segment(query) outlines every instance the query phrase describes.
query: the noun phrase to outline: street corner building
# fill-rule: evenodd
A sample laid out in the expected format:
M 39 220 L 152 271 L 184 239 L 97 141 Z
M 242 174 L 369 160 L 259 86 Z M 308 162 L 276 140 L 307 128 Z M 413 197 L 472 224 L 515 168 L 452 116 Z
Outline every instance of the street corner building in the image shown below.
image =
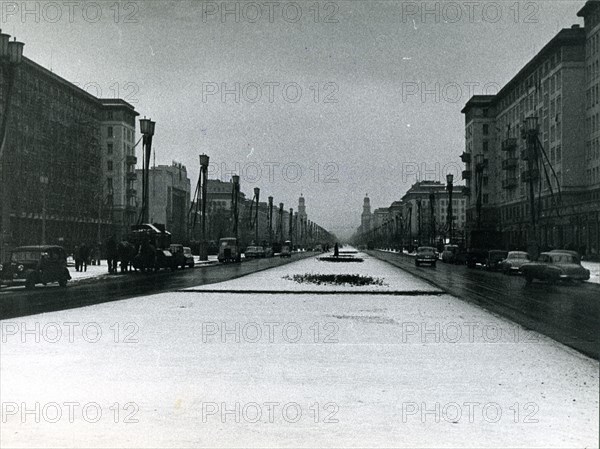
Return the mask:
M 576 25 L 562 30 L 495 95 L 478 95 L 471 98 L 463 109 L 466 123 L 466 148 L 461 158 L 465 165 L 462 177 L 466 181 L 468 198 L 467 225 L 470 230 L 501 231 L 508 249 L 524 249 L 533 236 L 541 249 L 568 248 L 589 256 L 598 256 L 600 249 L 600 97 L 599 93 L 600 73 L 600 2 L 587 2 L 577 15 L 584 18 L 585 26 Z
M 80 243 L 95 243 L 111 234 L 122 235 L 136 219 L 137 207 L 134 183 L 136 179 L 135 130 L 135 119 L 138 114 L 132 105 L 123 100 L 97 98 L 24 56 L 15 61 L 8 57 L 9 35 L 2 33 L 0 43 L 0 103 L 1 143 L 0 164 L 1 176 L 0 227 L 3 259 L 11 247 L 43 243 L 59 244 L 70 247 Z

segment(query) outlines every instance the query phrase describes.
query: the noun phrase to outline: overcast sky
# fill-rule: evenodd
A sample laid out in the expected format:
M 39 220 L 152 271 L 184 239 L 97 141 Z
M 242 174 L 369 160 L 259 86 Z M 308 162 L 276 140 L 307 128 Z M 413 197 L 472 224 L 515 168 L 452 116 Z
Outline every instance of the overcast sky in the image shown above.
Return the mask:
M 373 208 L 390 206 L 419 178 L 443 180 L 448 170 L 458 175 L 461 168 L 459 156 L 464 149 L 464 120 L 460 112 L 470 94 L 495 93 L 562 28 L 581 22 L 576 14 L 585 1 L 412 2 L 363 0 L 324 2 L 305 1 L 277 3 L 158 1 L 120 2 L 28 2 L 26 15 L 22 3 L 1 2 L 1 28 L 26 43 L 24 55 L 103 98 L 119 95 L 157 123 L 154 144 L 157 165 L 179 161 L 187 166 L 193 186 L 197 182 L 198 154 L 205 153 L 211 157 L 213 176 L 228 180 L 233 170 L 241 170 L 242 190 L 248 194 L 258 185 L 263 199 L 270 195 L 296 210 L 300 193 L 305 195 L 309 218 L 341 236 L 350 234 L 359 225 L 363 198 L 368 192 Z M 224 8 L 235 12 L 222 16 Z M 223 88 L 234 92 L 222 96 Z

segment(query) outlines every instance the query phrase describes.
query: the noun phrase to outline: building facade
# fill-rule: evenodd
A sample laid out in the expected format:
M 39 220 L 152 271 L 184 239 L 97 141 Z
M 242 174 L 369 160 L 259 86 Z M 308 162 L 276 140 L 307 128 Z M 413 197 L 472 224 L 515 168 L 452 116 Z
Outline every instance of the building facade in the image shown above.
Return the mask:
M 189 241 L 188 217 L 190 210 L 190 194 L 191 186 L 185 166 L 174 161 L 171 165 L 159 165 L 151 168 L 149 172 L 149 219 L 151 223 L 164 224 L 172 236 L 172 243 L 181 243 Z M 141 204 L 142 182 L 142 170 L 137 170 L 137 178 L 135 182 L 135 188 L 138 203 Z
M 449 209 L 450 195 L 446 185 L 436 181 L 421 181 L 413 185 L 406 193 L 401 200 L 402 208 L 402 226 L 403 240 L 410 243 L 425 244 L 436 244 L 440 241 L 450 241 L 450 229 L 448 215 Z M 463 190 L 463 186 L 454 186 L 452 197 L 452 215 L 453 219 L 452 228 L 452 242 L 459 242 L 463 239 L 466 221 L 467 198 Z
M 139 211 L 135 183 L 137 179 L 136 167 L 137 159 L 135 151 L 136 137 L 136 126 L 135 121 L 138 114 L 131 105 L 121 99 L 100 99 L 103 106 L 103 119 L 100 132 L 100 140 L 102 159 L 101 163 L 103 175 L 103 190 L 111 220 L 114 224 L 114 232 L 119 238 L 127 234 L 131 225 L 136 223 Z
M 1 121 L 6 121 L 5 138 L 0 159 L 2 199 L 0 203 L 0 234 L 2 241 L 0 258 L 6 258 L 11 247 L 43 243 L 64 245 L 69 249 L 82 242 L 97 243 L 114 231 L 112 208 L 105 184 L 103 130 L 107 112 L 112 109 L 112 101 L 98 99 L 52 72 L 24 57 L 21 64 L 13 70 L 4 59 L 0 57 L 0 101 Z M 119 107 L 128 109 L 128 122 L 136 115 L 132 106 L 122 100 Z
M 463 176 L 467 184 L 468 203 L 467 218 L 469 231 L 478 229 L 501 231 L 504 237 L 503 245 L 508 249 L 528 249 L 528 242 L 537 241 L 541 249 L 560 248 L 576 249 L 584 253 L 598 254 L 599 181 L 596 176 L 598 128 L 597 93 L 598 79 L 593 80 L 593 66 L 597 66 L 598 54 L 590 50 L 597 35 L 589 31 L 586 18 L 586 30 L 577 25 L 560 31 L 496 96 L 473 96 L 465 106 L 466 148 L 461 157 L 466 166 Z M 530 157 L 531 141 L 526 139 L 530 129 L 534 129 L 536 157 Z M 589 2 L 580 14 L 585 17 L 596 11 L 596 5 Z M 535 199 L 531 208 L 531 195 Z

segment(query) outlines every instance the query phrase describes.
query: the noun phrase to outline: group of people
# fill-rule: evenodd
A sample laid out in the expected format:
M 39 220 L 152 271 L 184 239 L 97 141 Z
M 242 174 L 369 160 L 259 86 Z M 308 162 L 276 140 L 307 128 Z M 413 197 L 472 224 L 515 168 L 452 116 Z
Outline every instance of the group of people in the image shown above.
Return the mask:
M 75 268 L 77 272 L 83 271 L 87 271 L 87 266 L 91 264 L 92 265 L 99 265 L 101 256 L 100 251 L 98 246 L 93 245 L 89 245 L 85 243 L 81 243 L 80 245 L 76 245 L 73 252 L 73 258 L 75 262 Z

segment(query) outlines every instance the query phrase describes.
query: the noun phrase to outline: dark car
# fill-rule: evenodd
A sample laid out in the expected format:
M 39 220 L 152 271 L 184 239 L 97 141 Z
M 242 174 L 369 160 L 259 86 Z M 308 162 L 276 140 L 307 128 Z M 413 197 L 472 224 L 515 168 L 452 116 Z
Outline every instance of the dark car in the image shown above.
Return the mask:
M 245 252 L 245 257 L 246 259 L 257 258 L 265 258 L 266 254 L 264 248 L 261 246 L 248 246 Z
M 27 289 L 34 288 L 36 284 L 41 284 L 45 285 L 54 282 L 58 282 L 61 287 L 65 287 L 71 278 L 70 274 L 67 267 L 67 259 L 65 251 L 61 246 L 49 246 L 28 246 L 15 248 L 11 251 L 10 262 L 0 265 L 0 278 L 2 283 L 7 285 L 20 284 L 24 284 Z
M 219 244 L 218 260 L 220 263 L 237 262 L 241 262 L 241 254 L 237 238 L 230 237 L 220 239 Z
M 502 269 L 503 273 L 510 275 L 511 274 L 520 274 L 520 270 L 522 266 L 530 262 L 531 258 L 527 252 L 517 251 L 510 251 L 507 257 L 502 263 Z
M 498 250 L 492 250 L 488 252 L 488 256 L 485 262 L 484 266 L 486 270 L 493 271 L 498 271 L 502 269 L 502 263 L 508 256 L 508 251 Z
M 432 247 L 418 247 L 415 259 L 415 265 L 418 267 L 423 264 L 430 265 L 435 267 L 438 259 L 437 251 Z
M 529 285 L 534 279 L 543 280 L 552 283 L 567 280 L 577 280 L 582 281 L 589 280 L 590 276 L 590 271 L 581 266 L 580 262 L 575 255 L 570 252 L 550 252 L 541 254 L 536 262 L 532 262 L 525 264 L 521 267 L 521 271 Z
M 185 259 L 186 265 L 191 268 L 195 267 L 195 263 L 191 248 L 189 247 L 183 247 L 183 252 Z
M 179 244 L 171 244 L 169 248 L 172 255 L 173 268 L 185 268 L 188 263 L 184 253 L 184 249 L 183 245 Z
M 456 245 L 446 245 L 442 253 L 442 262 L 446 263 L 450 263 L 452 264 L 456 263 L 456 257 L 459 251 L 459 247 Z

